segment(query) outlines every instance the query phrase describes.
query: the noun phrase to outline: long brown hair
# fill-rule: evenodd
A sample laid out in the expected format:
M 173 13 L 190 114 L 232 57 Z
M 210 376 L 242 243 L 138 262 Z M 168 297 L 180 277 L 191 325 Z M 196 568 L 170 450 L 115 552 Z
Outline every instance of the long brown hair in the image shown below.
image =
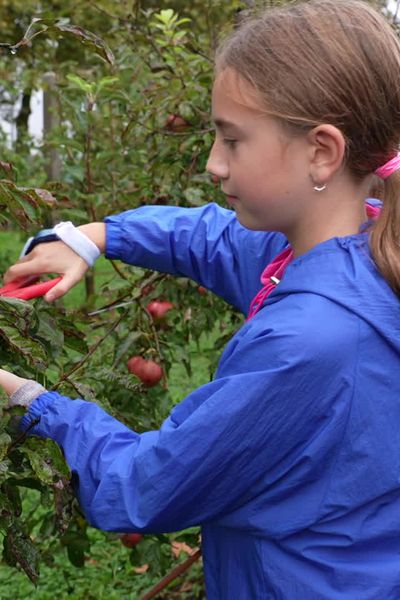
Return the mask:
M 346 140 L 346 166 L 356 179 L 362 180 L 384 164 L 398 152 L 400 139 L 400 43 L 388 22 L 379 12 L 360 0 L 305 0 L 271 8 L 246 17 L 217 51 L 216 69 L 232 68 L 263 96 L 267 112 L 295 130 L 307 130 L 323 123 L 330 123 L 340 129 Z M 370 242 L 372 254 L 380 271 L 395 291 L 400 295 L 400 176 L 397 172 L 382 184 L 383 211 L 372 230 Z

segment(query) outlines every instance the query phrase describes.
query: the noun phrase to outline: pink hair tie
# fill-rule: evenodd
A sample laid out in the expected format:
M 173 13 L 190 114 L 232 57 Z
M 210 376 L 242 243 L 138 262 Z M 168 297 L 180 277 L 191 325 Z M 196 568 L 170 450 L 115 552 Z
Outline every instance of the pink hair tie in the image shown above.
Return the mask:
M 400 169 L 400 153 L 399 153 L 384 165 L 376 170 L 375 173 L 380 179 L 384 180 L 391 176 L 394 173 Z

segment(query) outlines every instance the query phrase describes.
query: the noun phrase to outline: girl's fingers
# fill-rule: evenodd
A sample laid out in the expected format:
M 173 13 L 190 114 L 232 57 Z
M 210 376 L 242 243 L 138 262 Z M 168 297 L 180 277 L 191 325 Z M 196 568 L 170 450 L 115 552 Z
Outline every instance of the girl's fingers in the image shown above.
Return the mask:
M 51 289 L 62 279 L 61 278 L 54 279 L 41 282 L 21 288 L 19 288 L 10 292 L 2 293 L 3 295 L 20 299 L 27 300 L 44 296 Z
M 4 285 L 30 277 L 37 277 L 43 274 L 56 274 L 62 276 L 62 280 L 50 291 L 45 296 L 46 301 L 52 301 L 63 296 L 82 278 L 88 269 L 87 263 L 71 249 L 62 242 L 54 242 L 47 244 L 40 244 L 28 255 L 22 258 L 16 263 L 8 269 L 4 276 Z
M 65 282 L 65 278 L 63 278 L 61 282 L 55 286 L 48 292 L 44 295 L 44 300 L 48 302 L 52 302 L 60 298 L 66 294 L 72 286 Z
M 32 276 L 37 276 L 42 274 L 55 272 L 53 270 L 49 270 L 45 268 L 43 264 L 38 263 L 27 257 L 24 257 L 19 261 L 9 268 L 4 275 L 4 283 L 7 284 L 13 281 L 26 279 Z
M 20 279 L 13 280 L 12 282 L 5 285 L 0 288 L 0 293 L 1 295 L 13 293 L 16 290 L 32 285 L 38 280 L 36 276 Z
M 53 242 L 46 244 L 40 244 L 33 249 L 28 255 L 21 258 L 12 266 L 6 271 L 3 282 L 7 283 L 19 278 L 27 276 L 55 273 L 63 275 L 71 268 L 75 268 L 76 265 L 83 261 L 77 254 L 62 242 Z
M 62 297 L 74 286 L 82 279 L 84 275 L 87 270 L 87 266 L 72 273 L 66 273 L 59 283 L 53 287 L 50 291 L 45 294 L 44 299 L 48 302 L 52 302 Z

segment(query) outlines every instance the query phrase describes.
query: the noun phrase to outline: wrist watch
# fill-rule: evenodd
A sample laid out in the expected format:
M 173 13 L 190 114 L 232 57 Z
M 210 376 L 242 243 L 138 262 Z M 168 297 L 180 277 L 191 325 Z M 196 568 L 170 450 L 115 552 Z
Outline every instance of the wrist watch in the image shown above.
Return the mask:
M 44 229 L 40 231 L 34 236 L 28 239 L 23 248 L 21 253 L 21 257 L 28 255 L 38 244 L 56 241 L 60 241 L 59 236 L 55 233 L 54 233 L 53 229 Z

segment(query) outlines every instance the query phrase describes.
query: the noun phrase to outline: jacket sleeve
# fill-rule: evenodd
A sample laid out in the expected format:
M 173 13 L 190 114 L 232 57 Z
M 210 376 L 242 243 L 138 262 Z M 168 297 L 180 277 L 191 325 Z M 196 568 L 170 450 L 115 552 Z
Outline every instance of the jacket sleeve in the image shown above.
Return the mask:
M 89 522 L 102 530 L 156 532 L 173 531 L 221 518 L 266 492 L 284 498 L 306 484 L 311 464 L 319 471 L 326 461 L 335 456 L 334 446 L 340 442 L 348 413 L 353 384 L 352 375 L 357 353 L 353 345 L 350 322 L 338 328 L 335 315 L 319 324 L 318 336 L 306 332 L 311 320 L 300 319 L 285 326 L 286 312 L 281 310 L 279 326 L 256 331 L 250 340 L 238 341 L 234 355 L 228 357 L 218 379 L 197 389 L 175 408 L 159 430 L 138 434 L 114 419 L 93 403 L 78 400 L 72 401 L 54 392 L 44 393 L 33 402 L 21 425 L 25 429 L 31 420 L 40 417 L 40 422 L 31 430 L 34 434 L 52 438 L 61 446 L 76 481 L 77 496 Z
M 191 278 L 212 291 L 246 314 L 251 301 L 260 287 L 260 276 L 264 268 L 287 244 L 286 238 L 279 233 L 249 231 L 239 224 L 233 211 L 224 209 L 215 204 L 209 204 L 199 208 L 188 208 L 161 206 L 146 206 L 106 218 L 106 257 L 110 259 L 119 259 L 129 264 Z

